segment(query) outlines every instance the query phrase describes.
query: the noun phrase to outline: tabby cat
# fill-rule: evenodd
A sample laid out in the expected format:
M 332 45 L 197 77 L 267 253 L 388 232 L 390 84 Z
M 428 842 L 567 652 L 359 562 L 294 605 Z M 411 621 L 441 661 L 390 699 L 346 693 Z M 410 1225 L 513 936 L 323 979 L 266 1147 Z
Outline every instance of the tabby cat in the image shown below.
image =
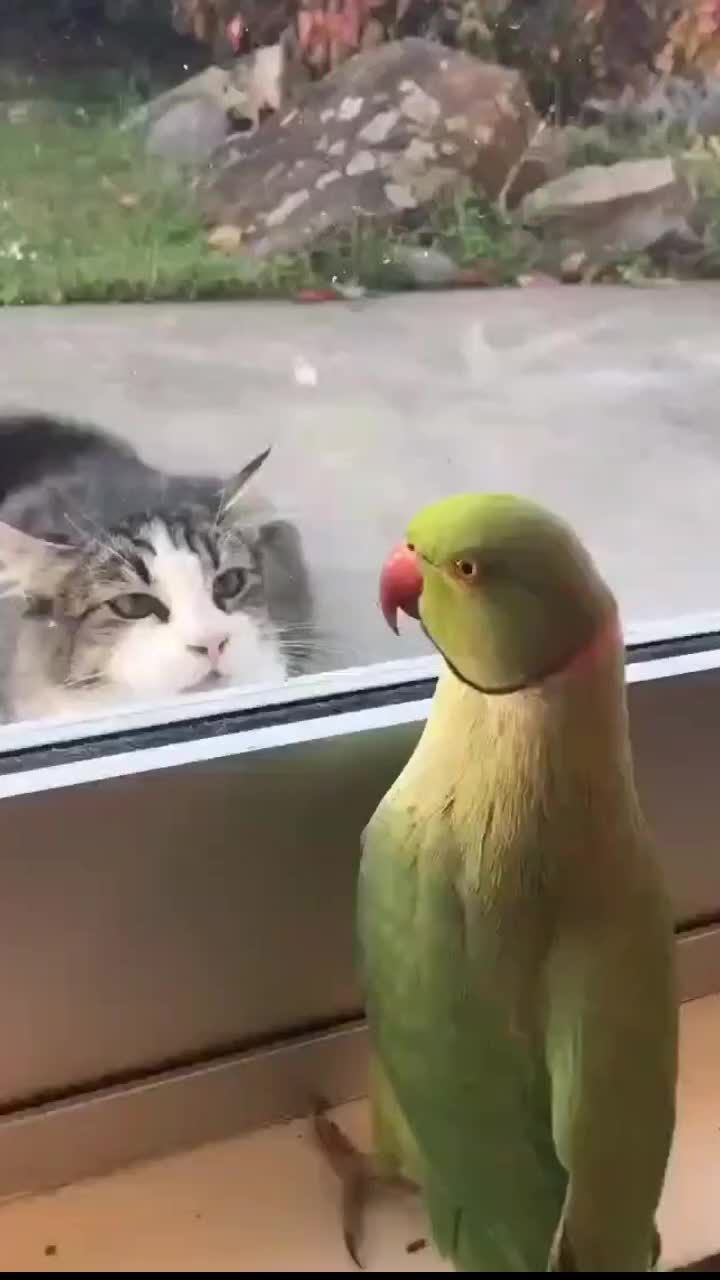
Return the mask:
M 270 453 L 260 453 L 229 481 L 167 473 L 146 464 L 129 445 L 88 425 L 36 414 L 0 417 L 0 568 L 6 592 L 1 636 L 5 654 L 4 709 L 10 718 L 75 715 L 109 705 L 166 698 L 191 690 L 282 681 L 306 669 L 312 652 L 312 599 L 300 537 L 291 522 L 251 514 L 242 490 Z

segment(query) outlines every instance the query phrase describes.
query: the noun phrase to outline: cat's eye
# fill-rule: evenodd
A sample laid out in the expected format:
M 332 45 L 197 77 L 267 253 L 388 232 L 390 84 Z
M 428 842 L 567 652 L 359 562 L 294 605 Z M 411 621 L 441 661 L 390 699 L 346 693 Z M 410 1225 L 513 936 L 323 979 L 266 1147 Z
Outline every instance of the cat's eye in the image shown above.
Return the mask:
M 213 594 L 216 601 L 236 598 L 244 592 L 248 584 L 248 574 L 246 570 L 241 568 L 232 568 L 222 572 L 216 576 L 213 586 Z
M 127 620 L 140 620 L 154 615 L 161 621 L 166 622 L 169 617 L 169 611 L 165 605 L 155 597 L 147 593 L 134 592 L 121 595 L 108 602 L 111 609 L 117 616 Z

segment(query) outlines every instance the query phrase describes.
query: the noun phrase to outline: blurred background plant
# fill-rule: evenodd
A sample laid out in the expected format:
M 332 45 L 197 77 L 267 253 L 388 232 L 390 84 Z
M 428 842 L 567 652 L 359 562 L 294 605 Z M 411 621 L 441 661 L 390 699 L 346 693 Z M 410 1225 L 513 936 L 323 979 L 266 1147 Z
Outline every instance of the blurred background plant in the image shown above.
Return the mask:
M 588 96 L 601 93 L 642 92 L 655 74 L 715 73 L 720 62 L 720 0 L 168 0 L 175 29 L 211 46 L 215 52 L 238 53 L 278 40 L 285 33 L 294 32 L 300 51 L 315 76 L 325 74 L 353 53 L 386 40 L 411 35 L 434 39 L 523 70 L 537 108 L 563 119 L 577 113 Z M 140 0 L 104 0 L 108 4 L 133 9 Z

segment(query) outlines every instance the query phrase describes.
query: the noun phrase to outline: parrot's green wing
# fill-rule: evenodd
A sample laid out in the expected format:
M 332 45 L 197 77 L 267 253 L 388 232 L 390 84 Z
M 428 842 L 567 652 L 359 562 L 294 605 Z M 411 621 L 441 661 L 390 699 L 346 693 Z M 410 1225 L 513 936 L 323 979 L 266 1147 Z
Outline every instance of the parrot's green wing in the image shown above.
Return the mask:
M 621 903 L 611 922 L 605 921 L 600 936 L 593 938 L 592 932 L 562 937 L 553 954 L 549 978 L 548 1057 L 553 1096 L 553 1128 L 556 1148 L 569 1177 L 566 1201 L 553 1250 L 552 1269 L 584 1271 L 644 1271 L 657 1261 L 657 1239 L 653 1218 L 663 1185 L 675 1118 L 677 1046 L 672 933 L 659 893 L 650 882 L 639 890 L 636 899 Z
M 513 1024 L 513 1005 L 497 981 L 495 931 L 474 927 L 452 873 L 458 862 L 449 848 L 439 857 L 444 824 L 398 820 L 386 810 L 365 841 L 359 888 L 359 927 L 368 1014 L 381 1081 L 377 1143 L 393 1165 L 421 1182 L 437 1246 L 462 1270 L 544 1270 L 563 1204 L 567 1179 L 554 1150 L 548 1076 L 542 1035 Z
M 461 1270 L 648 1270 L 654 1260 L 655 1216 L 672 1133 L 676 1052 L 671 931 L 650 861 L 633 846 L 627 858 L 639 857 L 636 891 L 624 884 L 615 903 L 610 885 L 594 922 L 578 903 L 578 929 L 564 928 L 548 947 L 548 912 L 531 884 L 528 899 L 500 916 L 488 915 L 483 896 L 460 891 L 459 860 L 441 815 L 419 822 L 416 814 L 390 805 L 375 818 L 364 848 L 360 880 L 359 919 L 368 1012 L 382 1082 L 378 1140 L 397 1166 L 422 1183 L 437 1245 Z

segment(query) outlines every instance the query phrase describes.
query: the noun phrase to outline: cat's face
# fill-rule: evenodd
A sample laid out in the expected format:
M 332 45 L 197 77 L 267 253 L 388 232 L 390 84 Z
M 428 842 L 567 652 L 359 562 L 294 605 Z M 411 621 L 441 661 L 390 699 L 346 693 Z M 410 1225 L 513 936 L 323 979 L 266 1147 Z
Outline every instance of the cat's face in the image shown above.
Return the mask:
M 96 545 L 78 559 L 60 584 L 50 624 L 64 627 L 68 684 L 91 684 L 103 679 L 128 695 L 155 697 L 190 690 L 217 679 L 243 684 L 282 681 L 289 673 L 272 625 L 265 597 L 261 562 L 251 543 L 236 529 L 204 527 L 189 514 L 173 519 L 154 518 L 113 531 L 106 547 Z
M 298 651 L 297 628 L 302 634 L 306 592 L 299 542 L 293 527 L 277 520 L 250 534 L 227 515 L 216 521 L 205 508 L 136 518 L 89 539 L 87 545 L 59 547 L 0 525 L 0 560 L 26 593 L 28 624 L 48 629 L 46 647 L 52 661 L 51 682 L 71 695 L 106 691 L 116 700 L 161 698 L 219 683 L 242 685 L 283 681 L 293 670 Z

